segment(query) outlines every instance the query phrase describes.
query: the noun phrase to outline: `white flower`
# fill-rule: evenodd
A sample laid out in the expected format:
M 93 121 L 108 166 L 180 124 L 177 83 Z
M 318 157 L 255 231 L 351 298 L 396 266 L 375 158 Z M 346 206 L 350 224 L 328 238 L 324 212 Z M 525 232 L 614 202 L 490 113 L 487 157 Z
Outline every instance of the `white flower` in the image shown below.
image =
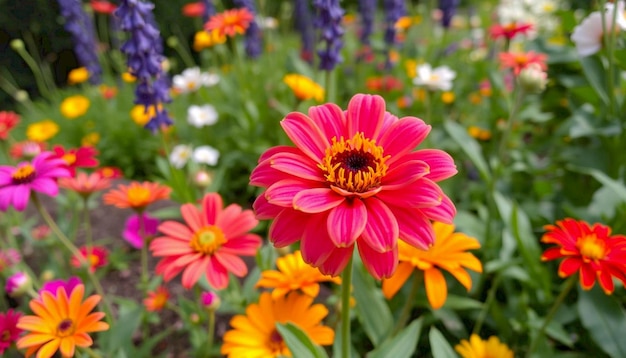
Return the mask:
M 207 146 L 201 146 L 196 148 L 193 153 L 193 158 L 194 162 L 199 163 L 210 165 L 216 165 L 218 161 L 220 154 L 218 150 L 210 146 L 206 145 Z
M 181 93 L 187 93 L 197 91 L 202 86 L 211 87 L 219 82 L 219 77 L 218 75 L 205 72 L 201 72 L 200 68 L 196 67 L 193 68 L 189 68 L 185 70 L 179 75 L 175 75 L 173 78 L 173 85 L 174 89 Z
M 169 157 L 170 162 L 174 167 L 179 169 L 185 166 L 189 159 L 192 155 L 192 147 L 189 145 L 176 145 L 173 149 Z
M 431 90 L 440 90 L 447 91 L 452 88 L 452 80 L 456 77 L 456 73 L 447 66 L 442 66 L 432 69 L 430 64 L 417 65 L 417 75 L 413 80 L 414 85 L 424 86 Z
M 201 106 L 195 105 L 191 105 L 188 109 L 187 120 L 189 124 L 195 127 L 199 128 L 205 126 L 209 126 L 215 124 L 218 118 L 218 113 L 212 105 L 206 105 Z
M 603 22 L 602 15 L 599 11 L 595 11 L 583 20 L 580 25 L 576 26 L 571 36 L 571 40 L 575 43 L 576 49 L 580 56 L 589 56 L 595 54 L 602 48 L 603 34 Z M 608 3 L 605 8 L 604 15 L 604 20 L 607 31 L 612 31 L 614 27 L 612 23 L 616 4 Z M 617 9 L 616 24 L 619 28 L 626 29 L 626 17 L 624 14 L 624 2 L 620 1 L 617 5 Z
M 538 93 L 542 92 L 545 88 L 548 81 L 547 78 L 547 73 L 542 69 L 540 65 L 536 63 L 532 63 L 525 68 L 521 70 L 520 74 L 519 74 L 517 79 L 522 88 L 529 93 Z

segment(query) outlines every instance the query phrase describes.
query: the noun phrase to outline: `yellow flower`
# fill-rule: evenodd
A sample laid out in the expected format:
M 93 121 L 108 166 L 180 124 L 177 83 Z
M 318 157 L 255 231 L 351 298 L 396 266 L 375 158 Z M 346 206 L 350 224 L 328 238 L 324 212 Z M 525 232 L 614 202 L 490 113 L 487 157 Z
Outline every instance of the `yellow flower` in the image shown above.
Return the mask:
M 400 262 L 396 271 L 390 278 L 384 280 L 382 286 L 383 293 L 388 300 L 394 296 L 413 273 L 414 269 L 422 270 L 424 274 L 424 281 L 427 297 L 431 306 L 435 309 L 442 307 L 447 297 L 447 284 L 441 269 L 449 271 L 468 291 L 471 287 L 471 278 L 466 268 L 478 272 L 482 272 L 482 266 L 479 260 L 472 254 L 464 251 L 479 248 L 480 244 L 477 240 L 462 233 L 454 233 L 455 226 L 435 221 L 433 228 L 435 235 L 435 240 L 432 246 L 427 250 L 422 250 L 409 245 L 402 241 L 398 241 L 399 258 Z
M 323 101 L 324 97 L 324 89 L 318 84 L 311 79 L 305 76 L 297 74 L 288 74 L 283 77 L 283 82 L 289 86 L 299 100 L 303 100 L 314 99 L 319 102 Z
M 276 323 L 285 323 L 290 322 L 298 327 L 315 343 L 319 345 L 331 345 L 334 340 L 334 331 L 329 327 L 321 325 L 321 321 L 328 313 L 328 309 L 322 304 L 312 304 L 314 299 L 309 296 L 293 292 L 287 296 L 274 299 L 266 292 L 261 294 L 258 304 L 252 304 L 247 307 L 245 315 L 238 315 L 232 318 L 230 324 L 233 328 L 225 333 L 221 350 L 221 354 L 226 355 L 230 358 L 249 357 L 261 357 L 266 358 L 292 355 L 276 327 Z
M 417 75 L 417 68 L 418 62 L 415 60 L 410 59 L 405 61 L 405 69 L 407 73 L 408 78 L 415 78 Z
M 56 135 L 59 131 L 59 126 L 53 121 L 49 119 L 46 119 L 39 122 L 34 123 L 30 124 L 27 128 L 26 135 L 29 140 L 37 142 L 43 142 L 48 140 Z
M 445 92 L 443 92 L 441 96 L 442 102 L 446 104 L 450 104 L 454 102 L 455 98 L 455 94 L 453 92 L 447 91 Z
M 482 340 L 478 335 L 472 334 L 469 341 L 463 339 L 461 343 L 455 346 L 455 350 L 460 354 L 462 358 L 487 358 L 491 357 L 504 358 L 514 358 L 514 353 L 510 350 L 506 344 L 500 342 L 498 338 L 494 336 L 490 337 L 487 341 Z
M 128 83 L 132 83 L 136 81 L 136 77 L 129 72 L 124 72 L 121 76 L 121 77 L 123 81 Z
M 258 287 L 273 288 L 272 297 L 277 298 L 283 296 L 292 291 L 299 290 L 303 293 L 312 297 L 316 297 L 319 292 L 319 282 L 330 281 L 340 285 L 341 280 L 339 277 L 335 277 L 324 275 L 317 269 L 304 262 L 301 252 L 298 250 L 291 254 L 286 255 L 277 259 L 276 264 L 278 271 L 274 270 L 262 271 L 260 279 L 256 286 Z
M 60 107 L 61 114 L 65 117 L 69 119 L 74 119 L 83 115 L 86 113 L 90 106 L 90 102 L 88 98 L 84 96 L 80 95 L 75 95 L 64 99 L 61 104 Z
M 204 49 L 209 48 L 215 45 L 225 43 L 226 39 L 226 35 L 220 35 L 219 31 L 213 30 L 209 32 L 205 31 L 199 31 L 195 33 L 193 47 L 194 51 L 198 52 Z
M 85 82 L 89 77 L 89 72 L 86 67 L 80 67 L 70 71 L 68 75 L 68 83 L 71 84 L 77 84 Z
M 144 105 L 136 105 L 130 110 L 130 115 L 133 121 L 139 126 L 143 126 L 149 122 L 151 118 L 153 118 L 156 114 L 154 106 L 150 106 L 147 112 Z M 159 111 L 161 107 L 159 104 Z
M 84 136 L 81 140 L 81 145 L 84 146 L 92 146 L 92 147 L 97 145 L 100 139 L 100 135 L 96 132 L 92 132 Z
M 479 140 L 486 141 L 490 139 L 491 139 L 491 131 L 475 126 L 470 126 L 468 129 L 468 134 L 474 138 Z
M 405 30 L 409 28 L 412 24 L 413 22 L 410 16 L 401 16 L 396 22 L 394 26 L 396 30 Z

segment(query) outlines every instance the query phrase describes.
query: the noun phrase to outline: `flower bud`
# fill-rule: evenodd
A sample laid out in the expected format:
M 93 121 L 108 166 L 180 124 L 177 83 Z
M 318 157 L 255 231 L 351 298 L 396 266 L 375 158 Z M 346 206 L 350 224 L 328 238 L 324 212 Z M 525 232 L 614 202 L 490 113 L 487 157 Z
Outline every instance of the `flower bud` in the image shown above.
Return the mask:
M 24 49 L 24 42 L 20 39 L 15 39 L 10 42 L 10 44 L 11 48 L 17 51 L 20 50 Z
M 541 93 L 545 89 L 547 82 L 547 73 L 542 70 L 538 64 L 532 64 L 521 70 L 521 71 L 518 77 L 518 82 L 519 84 L 525 92 L 533 94 L 536 93 Z
M 15 92 L 14 97 L 16 101 L 20 102 L 24 102 L 28 100 L 29 100 L 29 93 L 24 90 L 19 90 Z
M 204 170 L 200 170 L 194 174 L 194 184 L 200 188 L 205 188 L 212 184 L 213 179 L 213 175 L 210 173 Z
M 208 292 L 203 292 L 201 295 L 201 302 L 204 307 L 204 308 L 210 312 L 212 312 L 216 311 L 219 307 L 221 303 L 219 296 L 215 293 L 211 291 L 206 291 Z
M 26 273 L 22 272 L 17 272 L 8 278 L 5 287 L 5 291 L 9 296 L 14 297 L 21 297 L 31 289 L 32 283 L 30 277 Z

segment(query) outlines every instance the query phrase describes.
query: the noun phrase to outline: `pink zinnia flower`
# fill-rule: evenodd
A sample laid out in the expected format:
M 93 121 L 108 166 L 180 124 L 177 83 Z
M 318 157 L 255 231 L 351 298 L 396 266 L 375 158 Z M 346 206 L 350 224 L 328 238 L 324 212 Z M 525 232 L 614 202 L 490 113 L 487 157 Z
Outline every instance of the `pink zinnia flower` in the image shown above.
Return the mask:
M 17 323 L 22 314 L 19 312 L 10 309 L 5 313 L 0 313 L 0 356 L 10 347 L 13 342 L 17 341 L 22 330 L 17 327 Z
M 51 158 L 54 154 L 50 152 L 43 152 L 35 157 L 32 162 L 23 162 L 18 164 L 17 167 L 9 166 L 0 166 L 0 211 L 6 211 L 10 205 L 13 205 L 17 211 L 22 211 L 26 208 L 32 190 L 52 196 L 58 195 L 58 186 L 55 179 L 71 176 L 63 160 Z
M 75 174 L 76 168 L 89 168 L 98 166 L 99 163 L 95 156 L 99 153 L 95 148 L 88 146 L 77 148 L 68 149 L 67 151 L 61 146 L 56 145 L 53 149 L 56 157 L 64 160 L 73 177 Z
M 251 185 L 267 188 L 253 204 L 259 219 L 274 219 L 269 232 L 270 240 L 279 248 L 301 240 L 300 246 L 304 260 L 325 274 L 338 275 L 346 266 L 356 244 L 365 267 L 377 279 L 389 277 L 398 265 L 398 238 L 414 246 L 426 249 L 434 240 L 431 219 L 451 224 L 457 210 L 435 182 L 451 177 L 457 172 L 453 159 L 444 151 L 433 149 L 412 150 L 426 138 L 431 127 L 415 116 L 399 118 L 385 111 L 385 102 L 381 96 L 358 94 L 351 99 L 346 112 L 333 103 L 311 107 L 308 115 L 292 112 L 280 124 L 297 147 L 279 146 L 271 148 L 262 155 L 251 176 Z
M 95 192 L 109 188 L 112 182 L 107 178 L 102 177 L 101 173 L 94 173 L 88 174 L 84 172 L 78 172 L 73 178 L 63 178 L 59 180 L 59 186 L 73 191 L 86 198 Z
M 145 213 L 140 214 L 134 214 L 128 218 L 125 224 L 125 228 L 122 234 L 123 238 L 132 246 L 137 249 L 142 249 L 144 239 L 152 237 L 157 234 L 158 231 L 159 219 L 154 218 Z M 140 232 L 140 223 L 139 218 L 141 214 L 143 217 L 143 233 Z
M 97 268 L 103 267 L 108 264 L 108 258 L 109 252 L 105 247 L 101 246 L 96 246 L 90 247 L 84 246 L 79 248 L 79 253 L 82 257 L 74 256 L 72 257 L 70 262 L 73 267 L 78 268 L 83 267 L 84 264 L 87 264 L 91 272 L 95 272 Z
M 58 279 L 45 282 L 39 291 L 40 298 L 43 292 L 48 292 L 55 296 L 56 296 L 58 288 L 63 287 L 66 293 L 70 294 L 77 286 L 82 285 L 82 281 L 77 277 L 73 276 L 66 280 Z
M 539 66 L 541 70 L 545 71 L 547 68 L 546 61 L 548 56 L 544 54 L 531 51 L 525 53 L 523 52 L 504 52 L 499 54 L 500 63 L 502 67 L 507 68 L 511 68 L 516 76 L 519 75 L 522 70 L 526 68 L 532 64 L 535 64 Z
M 258 235 L 247 233 L 258 224 L 251 210 L 243 210 L 239 205 L 232 204 L 223 209 L 222 198 L 216 193 L 209 193 L 202 199 L 201 210 L 192 204 L 185 204 L 181 206 L 181 213 L 186 225 L 172 221 L 167 221 L 161 224 L 158 229 L 167 236 L 158 237 L 150 244 L 150 249 L 155 257 L 163 257 L 156 267 L 156 273 L 164 276 L 165 281 L 169 281 L 183 270 L 182 283 L 185 288 L 191 288 L 205 273 L 210 285 L 216 289 L 224 289 L 228 284 L 228 273 L 231 272 L 239 277 L 245 276 L 248 271 L 246 264 L 239 256 L 254 256 L 261 244 L 261 239 Z

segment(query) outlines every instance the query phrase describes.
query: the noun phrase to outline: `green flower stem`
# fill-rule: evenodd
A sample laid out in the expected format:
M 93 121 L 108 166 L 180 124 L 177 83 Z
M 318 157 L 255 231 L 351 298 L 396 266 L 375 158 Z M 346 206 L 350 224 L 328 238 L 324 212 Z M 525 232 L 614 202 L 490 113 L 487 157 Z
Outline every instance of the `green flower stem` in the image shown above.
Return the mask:
M 341 340 L 342 344 L 341 349 L 341 358 L 351 358 L 351 344 L 350 321 L 350 306 L 351 288 L 353 259 L 351 255 L 347 265 L 342 274 L 341 308 Z
M 90 348 L 88 347 L 79 347 L 78 349 L 85 352 L 89 357 L 94 358 L 102 358 L 102 356 L 97 353 Z
M 578 276 L 576 275 L 571 275 L 565 282 L 558 297 L 556 299 L 550 310 L 546 316 L 539 330 L 533 337 L 529 348 L 526 354 L 526 358 L 530 358 L 537 345 L 539 340 L 543 335 L 547 327 L 553 318 L 563 302 L 571 290 L 574 286 L 577 280 Z
M 167 162 L 169 167 L 172 184 L 174 186 L 174 190 L 179 196 L 179 200 L 185 202 L 190 203 L 194 202 L 194 197 L 187 188 L 188 188 L 184 183 L 180 183 L 180 176 L 176 168 L 175 169 L 169 159 L 170 155 L 170 151 L 165 137 L 165 133 L 161 130 L 161 138 L 163 147 L 165 154 L 165 158 Z
M 83 211 L 85 230 L 85 237 L 87 249 L 88 257 L 92 254 L 93 250 L 93 245 L 92 228 L 89 209 L 88 206 L 88 195 L 83 198 Z
M 142 241 L 141 256 L 141 288 L 145 295 L 146 291 L 147 293 L 148 287 L 148 246 L 147 239 L 145 233 L 145 226 L 144 217 L 142 212 L 137 212 L 139 224 L 139 234 Z
M 498 148 L 498 156 L 499 161 L 498 165 L 502 166 L 507 157 L 506 147 L 510 134 L 512 130 L 513 124 L 520 108 L 525 95 L 524 91 L 520 86 L 516 86 L 515 90 L 514 99 L 509 112 L 509 116 L 502 134 Z
M 216 319 L 215 310 L 211 310 L 209 311 L 208 330 L 208 338 L 207 336 L 209 351 L 212 350 L 214 342 L 215 329 L 215 325 Z
M 471 334 L 475 334 L 479 335 L 480 331 L 489 311 L 490 308 L 495 298 L 497 290 L 501 281 L 501 277 L 499 274 L 495 279 L 489 291 L 486 299 L 480 312 L 473 329 Z
M 87 274 L 97 293 L 101 298 L 104 304 L 103 308 L 105 310 L 107 322 L 110 324 L 114 321 L 111 306 L 107 296 L 105 296 L 104 291 L 98 279 L 90 269 L 90 268 L 85 257 L 81 255 L 79 251 L 61 230 L 41 203 L 36 193 L 32 192 L 31 198 L 37 210 L 44 220 L 64 246 L 70 251 L 73 256 L 78 258 L 81 263 L 86 269 Z
M 408 296 L 403 307 L 397 322 L 395 326 L 392 331 L 392 337 L 399 333 L 401 329 L 405 326 L 410 316 L 411 311 L 413 307 L 416 295 L 423 280 L 423 275 L 422 271 L 415 270 L 413 274 L 413 278 Z
M 18 39 L 19 40 L 14 40 L 17 45 L 12 46 L 14 50 L 18 53 L 30 69 L 34 76 L 37 87 L 41 94 L 47 99 L 52 99 L 50 90 L 47 85 L 42 71 L 35 60 L 25 48 L 23 41 Z

